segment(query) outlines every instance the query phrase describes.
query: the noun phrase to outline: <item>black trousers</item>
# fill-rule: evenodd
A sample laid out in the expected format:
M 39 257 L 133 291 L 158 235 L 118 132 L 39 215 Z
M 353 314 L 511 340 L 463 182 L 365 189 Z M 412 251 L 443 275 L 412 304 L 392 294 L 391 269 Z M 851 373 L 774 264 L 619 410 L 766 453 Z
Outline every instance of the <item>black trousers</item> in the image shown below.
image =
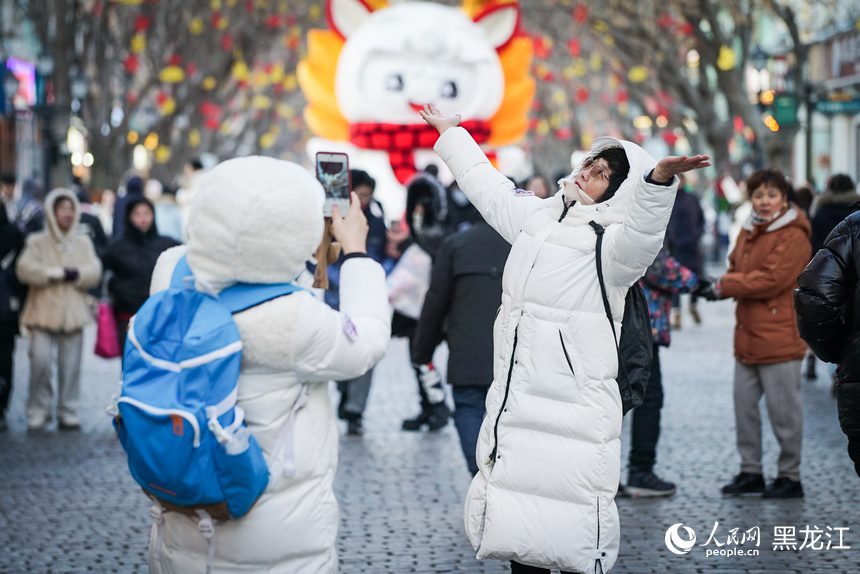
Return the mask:
M 530 566 L 517 563 L 518 562 L 511 561 L 511 570 L 512 574 L 550 574 L 551 570 L 544 568 Z M 561 574 L 572 574 L 562 570 Z
M 15 341 L 18 329 L 16 323 L 8 323 L 4 322 L 0 324 L 0 416 L 7 410 L 12 392 L 13 376 L 14 369 L 13 364 Z
M 660 432 L 661 410 L 663 403 L 663 394 L 662 381 L 659 357 L 659 347 L 655 344 L 653 348 L 653 354 L 650 377 L 647 387 L 643 404 L 635 408 L 632 413 L 631 436 L 631 446 L 629 456 L 629 471 L 648 472 L 652 471 L 656 458 L 656 449 Z

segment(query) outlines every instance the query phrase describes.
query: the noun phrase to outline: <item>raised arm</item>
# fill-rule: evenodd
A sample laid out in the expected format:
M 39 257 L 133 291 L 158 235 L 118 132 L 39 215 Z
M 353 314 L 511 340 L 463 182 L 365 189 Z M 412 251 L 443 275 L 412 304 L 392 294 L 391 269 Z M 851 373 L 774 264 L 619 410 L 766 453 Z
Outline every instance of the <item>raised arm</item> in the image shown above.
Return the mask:
M 434 148 L 449 168 L 463 191 L 480 212 L 486 221 L 509 242 L 513 243 L 520 231 L 527 217 L 541 206 L 541 200 L 533 195 L 515 192 L 515 186 L 509 179 L 494 168 L 482 150 L 465 129 L 459 127 L 460 115 L 452 117 L 442 115 L 433 105 L 427 105 L 420 113 L 427 123 L 439 130 L 440 136 Z
M 629 286 L 641 277 L 656 257 L 662 247 L 667 226 L 671 214 L 678 185 L 677 175 L 684 172 L 709 166 L 709 157 L 705 155 L 690 156 L 672 156 L 661 159 L 651 172 L 642 176 L 633 190 L 633 196 L 627 206 L 622 224 L 607 232 L 607 250 L 604 255 L 606 281 L 617 286 Z

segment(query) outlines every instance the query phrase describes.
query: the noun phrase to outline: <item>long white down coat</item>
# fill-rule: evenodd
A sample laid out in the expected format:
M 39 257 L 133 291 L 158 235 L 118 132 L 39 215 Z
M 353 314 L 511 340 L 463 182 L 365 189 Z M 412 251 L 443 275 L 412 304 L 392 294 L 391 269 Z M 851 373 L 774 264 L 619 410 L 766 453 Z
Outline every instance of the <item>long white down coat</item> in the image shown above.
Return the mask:
M 465 528 L 479 559 L 515 560 L 525 564 L 586 573 L 607 572 L 618 558 L 620 527 L 614 498 L 619 482 L 620 463 L 621 401 L 616 381 L 617 353 L 603 306 L 595 266 L 595 231 L 587 224 L 591 219 L 606 227 L 602 263 L 611 308 L 619 333 L 626 292 L 654 260 L 662 244 L 678 182 L 665 186 L 646 183 L 645 178 L 656 162 L 636 144 L 600 137 L 591 150 L 590 156 L 607 147 L 623 146 L 631 166 L 629 175 L 611 200 L 588 206 L 576 203 L 559 223 L 564 205 L 562 192 L 545 200 L 514 192 L 513 184 L 493 167 L 465 130 L 455 127 L 444 132 L 434 147 L 455 176 L 459 185 L 488 222 L 513 246 L 504 270 L 502 305 L 494 326 L 494 379 L 486 400 L 487 415 L 482 424 L 476 454 L 480 471 L 472 481 L 465 504 Z
M 238 403 L 246 412 L 246 423 L 263 450 L 270 472 L 269 485 L 248 514 L 241 519 L 215 523 L 213 572 L 316 574 L 337 572 L 338 564 L 335 547 L 339 513 L 332 487 L 337 463 L 338 433 L 326 381 L 351 379 L 364 373 L 383 356 L 389 339 L 390 323 L 384 272 L 370 257 L 346 260 L 341 271 L 340 312 L 335 311 L 306 291 L 275 299 L 234 316 L 244 345 L 238 388 Z M 322 237 L 322 188 L 302 167 L 270 158 L 252 157 L 223 162 L 203 179 L 190 215 L 187 257 L 199 286 L 218 291 L 238 281 L 261 283 L 287 282 L 298 276 Z M 150 565 L 153 572 L 185 574 L 206 572 L 207 546 L 196 521 L 178 513 L 164 513 L 164 544 L 156 551 L 155 536 L 151 538 Z M 307 404 L 295 414 L 293 438 L 295 475 L 287 479 L 275 450 L 282 429 L 306 382 L 309 393 Z M 154 292 L 167 287 L 174 267 L 186 247 L 176 247 L 164 253 L 158 261 L 150 290 Z

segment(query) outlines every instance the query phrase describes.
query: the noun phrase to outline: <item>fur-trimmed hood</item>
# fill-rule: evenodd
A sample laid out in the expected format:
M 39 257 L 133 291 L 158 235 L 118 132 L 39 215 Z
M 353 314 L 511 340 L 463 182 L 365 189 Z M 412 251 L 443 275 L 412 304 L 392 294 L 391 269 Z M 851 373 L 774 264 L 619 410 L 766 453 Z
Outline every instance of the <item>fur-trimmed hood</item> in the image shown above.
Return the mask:
M 816 208 L 828 205 L 850 206 L 860 201 L 860 194 L 853 192 L 837 192 L 827 191 L 818 196 L 815 202 Z
M 187 258 L 201 289 L 218 291 L 237 282 L 272 283 L 293 281 L 304 269 L 305 264 L 320 243 L 322 237 L 324 192 L 322 187 L 310 173 L 296 163 L 260 156 L 252 156 L 224 161 L 203 177 L 191 209 L 188 230 Z
M 44 210 L 47 230 L 55 241 L 63 243 L 67 238 L 76 235 L 76 228 L 79 222 L 80 216 L 80 204 L 74 192 L 66 188 L 56 188 L 47 195 L 44 204 Z M 59 199 L 69 199 L 72 203 L 74 208 L 75 214 L 71 228 L 65 233 L 59 228 L 54 211 L 54 206 Z

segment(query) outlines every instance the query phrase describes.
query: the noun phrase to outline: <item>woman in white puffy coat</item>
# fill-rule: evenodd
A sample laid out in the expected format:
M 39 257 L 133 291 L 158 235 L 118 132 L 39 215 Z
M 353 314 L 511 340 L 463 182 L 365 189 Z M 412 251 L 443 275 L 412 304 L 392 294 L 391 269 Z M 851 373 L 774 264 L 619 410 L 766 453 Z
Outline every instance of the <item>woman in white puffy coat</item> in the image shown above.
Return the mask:
M 382 358 L 388 342 L 390 321 L 383 268 L 364 254 L 367 224 L 355 196 L 347 217 L 333 216 L 333 230 L 347 256 L 341 271 L 340 312 L 334 310 L 305 290 L 273 300 L 234 315 L 243 343 L 241 374 L 238 381 L 238 404 L 245 410 L 245 422 L 263 450 L 270 472 L 269 484 L 247 516 L 214 524 L 214 560 L 207 560 L 207 541 L 198 529 L 198 521 L 176 512 L 154 512 L 155 523 L 150 545 L 150 565 L 152 572 L 187 573 L 211 571 L 219 573 L 252 572 L 303 574 L 335 573 L 339 569 L 335 548 L 339 512 L 332 488 L 337 462 L 338 433 L 326 383 L 330 380 L 347 380 L 361 375 Z M 204 176 L 190 214 L 188 245 L 166 251 L 156 264 L 151 291 L 166 289 L 177 261 L 185 254 L 199 288 L 217 292 L 237 282 L 272 283 L 296 281 L 322 238 L 324 190 L 308 172 L 294 163 L 261 157 L 250 157 L 226 161 Z
M 706 156 L 664 158 L 658 164 L 635 143 L 598 137 L 582 167 L 560 182 L 562 189 L 553 197 L 540 200 L 527 191 L 517 190 L 507 178 L 495 170 L 477 144 L 459 124 L 459 117 L 450 118 L 428 105 L 421 115 L 441 133 L 435 147 L 462 189 L 484 217 L 513 246 L 504 271 L 502 305 L 494 327 L 494 380 L 486 400 L 487 414 L 482 425 L 476 455 L 480 472 L 474 477 L 465 502 L 465 530 L 480 559 L 511 560 L 513 572 L 548 572 L 551 567 L 566 572 L 599 573 L 609 571 L 618 556 L 620 529 L 614 498 L 619 482 L 622 405 L 615 377 L 619 366 L 612 332 L 604 311 L 595 265 L 596 233 L 588 223 L 593 220 L 605 228 L 602 266 L 610 304 L 618 333 L 627 291 L 644 273 L 660 249 L 674 201 L 678 173 L 708 165 Z

